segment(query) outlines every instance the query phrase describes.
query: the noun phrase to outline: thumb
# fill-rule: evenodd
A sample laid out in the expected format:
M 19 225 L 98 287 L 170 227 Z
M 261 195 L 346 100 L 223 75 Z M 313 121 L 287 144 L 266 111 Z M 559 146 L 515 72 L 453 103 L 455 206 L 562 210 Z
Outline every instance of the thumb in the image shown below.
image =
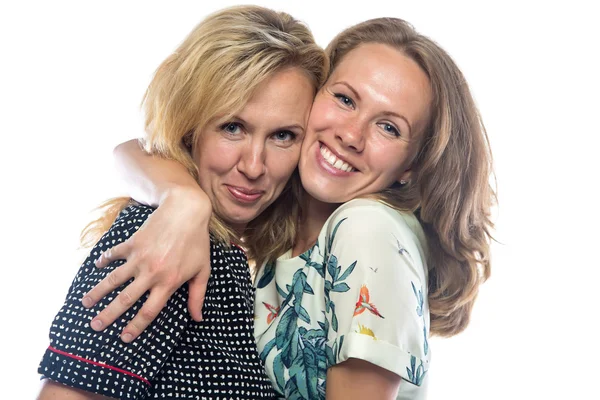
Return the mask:
M 188 310 L 193 319 L 198 322 L 202 320 L 202 310 L 205 298 L 207 286 L 211 271 L 210 266 L 205 266 L 199 273 L 189 280 L 188 287 L 189 287 L 188 306 Z

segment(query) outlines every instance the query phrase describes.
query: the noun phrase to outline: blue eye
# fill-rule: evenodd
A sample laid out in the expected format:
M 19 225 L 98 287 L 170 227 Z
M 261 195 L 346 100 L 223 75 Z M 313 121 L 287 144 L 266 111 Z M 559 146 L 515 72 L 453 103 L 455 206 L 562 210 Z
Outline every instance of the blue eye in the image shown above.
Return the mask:
M 378 124 L 385 132 L 394 135 L 395 137 L 399 137 L 400 135 L 400 133 L 398 129 L 393 125 L 392 124 L 383 122 Z
M 234 135 L 239 134 L 241 129 L 241 125 L 239 123 L 233 122 L 228 122 L 230 123 L 223 124 L 221 127 L 222 130 L 229 134 Z
M 354 102 L 351 98 L 343 94 L 337 93 L 335 93 L 334 96 L 343 104 L 348 107 L 353 108 L 355 107 Z
M 293 141 L 297 136 L 294 132 L 285 130 L 287 131 L 279 131 L 277 132 L 273 135 L 276 140 L 281 141 Z

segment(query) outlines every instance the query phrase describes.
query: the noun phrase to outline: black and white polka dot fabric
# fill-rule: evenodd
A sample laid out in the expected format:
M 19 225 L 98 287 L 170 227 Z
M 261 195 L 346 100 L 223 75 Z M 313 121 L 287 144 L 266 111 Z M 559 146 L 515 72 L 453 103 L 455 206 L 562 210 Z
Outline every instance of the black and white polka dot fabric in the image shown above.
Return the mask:
M 227 248 L 215 242 L 211 243 L 211 275 L 208 285 L 203 311 L 203 321 L 199 323 L 192 320 L 187 309 L 187 284 L 180 288 L 171 298 L 156 320 L 136 340 L 128 344 L 121 341 L 120 333 L 129 321 L 136 315 L 146 298 L 147 294 L 114 323 L 101 332 L 96 332 L 89 327 L 90 320 L 112 301 L 124 286 L 107 296 L 89 310 L 81 305 L 81 297 L 124 261 L 120 260 L 103 269 L 97 269 L 93 262 L 102 252 L 127 239 L 138 229 L 154 210 L 148 206 L 132 205 L 123 210 L 111 228 L 96 245 L 81 267 L 70 288 L 65 302 L 53 322 L 50 331 L 50 345 L 44 355 L 38 371 L 44 376 L 62 384 L 111 397 L 125 399 L 159 398 L 164 399 L 251 399 L 272 398 L 276 396 L 258 355 L 253 334 L 254 315 L 253 308 L 254 289 L 251 283 L 246 256 L 242 250 L 234 246 Z

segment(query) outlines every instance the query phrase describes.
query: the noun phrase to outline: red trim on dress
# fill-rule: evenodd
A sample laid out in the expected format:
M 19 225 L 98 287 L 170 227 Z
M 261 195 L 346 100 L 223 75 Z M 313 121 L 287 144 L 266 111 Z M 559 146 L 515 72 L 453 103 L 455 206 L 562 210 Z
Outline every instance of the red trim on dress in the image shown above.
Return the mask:
M 236 248 L 240 250 L 245 254 L 243 255 L 247 255 L 245 250 L 241 247 L 233 242 L 230 242 L 231 245 Z
M 106 368 L 131 376 L 140 380 L 150 386 L 152 385 L 148 380 L 138 375 L 122 369 L 102 363 L 89 360 L 69 353 L 56 349 L 49 345 L 48 349 L 53 352 L 81 361 L 92 364 L 98 366 Z

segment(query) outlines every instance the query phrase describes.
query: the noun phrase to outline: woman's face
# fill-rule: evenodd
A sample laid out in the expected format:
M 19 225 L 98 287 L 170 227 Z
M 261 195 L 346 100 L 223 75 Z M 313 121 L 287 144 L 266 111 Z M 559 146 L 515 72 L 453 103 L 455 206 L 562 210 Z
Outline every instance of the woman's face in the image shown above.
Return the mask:
M 246 224 L 256 217 L 279 196 L 297 165 L 315 89 L 306 74 L 298 68 L 289 68 L 276 73 L 259 86 L 244 108 L 231 119 L 215 119 L 200 133 L 193 154 L 193 158 L 199 169 L 199 183 L 211 200 L 214 212 L 234 229 L 242 230 Z
M 412 162 L 419 148 L 421 137 L 428 121 L 432 96 L 428 77 L 416 63 L 402 53 L 387 45 L 370 43 L 361 45 L 348 53 L 339 63 L 323 87 L 317 94 L 313 105 L 301 154 L 299 169 L 303 186 L 311 196 L 326 203 L 342 203 L 362 195 L 372 194 L 390 186 L 397 181 L 410 179 Z

